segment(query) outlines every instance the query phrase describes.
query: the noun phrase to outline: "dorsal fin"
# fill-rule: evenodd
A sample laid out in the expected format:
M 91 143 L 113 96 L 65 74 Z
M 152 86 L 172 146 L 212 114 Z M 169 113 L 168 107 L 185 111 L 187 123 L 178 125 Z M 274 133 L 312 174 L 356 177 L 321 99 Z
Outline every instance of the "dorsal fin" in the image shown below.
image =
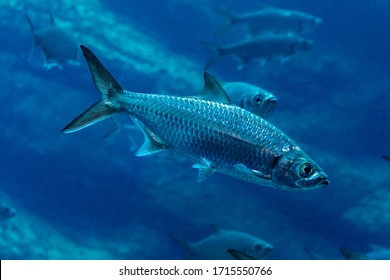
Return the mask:
M 214 77 L 209 74 L 209 73 L 205 72 L 204 75 L 204 82 L 205 80 L 204 87 L 202 93 L 198 98 L 226 104 L 230 104 L 231 103 L 230 99 L 223 88 L 221 86 L 215 79 Z

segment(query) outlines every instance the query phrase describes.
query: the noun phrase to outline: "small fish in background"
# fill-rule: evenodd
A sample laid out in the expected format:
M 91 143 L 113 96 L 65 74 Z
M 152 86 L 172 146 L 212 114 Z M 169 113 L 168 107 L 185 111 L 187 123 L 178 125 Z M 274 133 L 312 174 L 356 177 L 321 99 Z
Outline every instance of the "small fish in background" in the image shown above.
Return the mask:
M 272 113 L 277 103 L 277 98 L 272 93 L 265 90 L 249 83 L 241 82 L 230 82 L 222 85 L 223 89 L 225 90 L 229 97 L 232 103 L 257 115 L 263 118 L 269 117 Z
M 273 246 L 269 243 L 261 239 L 243 232 L 223 229 L 214 226 L 214 233 L 211 235 L 195 243 L 189 243 L 181 238 L 171 235 L 171 238 L 187 252 L 186 259 L 197 258 L 208 260 L 225 260 L 234 259 L 237 258 L 228 251 L 232 249 L 237 251 L 244 255 L 250 256 L 255 259 L 266 259 L 273 250 Z
M 35 50 L 35 46 L 39 46 L 43 52 L 44 58 L 44 68 L 48 70 L 53 67 L 57 67 L 61 69 L 65 63 L 76 65 L 80 65 L 79 58 L 79 52 L 78 45 L 71 31 L 57 26 L 54 17 L 50 12 L 50 20 L 51 24 L 50 26 L 40 30 L 35 30 L 34 26 L 31 20 L 27 14 L 25 16 L 28 22 L 34 36 L 34 42 L 31 50 L 29 56 L 28 60 L 30 61 Z
M 125 124 L 117 118 L 113 117 L 114 118 L 111 118 L 115 126 L 114 130 L 104 136 L 103 139 L 106 142 L 113 142 L 119 138 L 122 134 L 126 135 L 126 136 L 130 143 L 130 147 L 129 150 L 131 151 L 135 151 L 139 146 L 132 133 L 134 130 L 139 131 L 140 131 L 138 127 L 135 125 Z
M 390 249 L 379 245 L 371 244 L 370 247 L 371 247 L 371 251 L 367 253 L 356 252 L 344 247 L 339 247 L 340 251 L 345 258 L 345 259 L 350 260 L 390 260 Z
M 2 221 L 7 220 L 15 216 L 17 213 L 15 209 L 5 204 L 1 203 L 0 206 L 0 220 Z
M 295 10 L 281 9 L 272 7 L 268 7 L 252 12 L 235 15 L 230 14 L 229 12 L 220 7 L 216 7 L 215 10 L 227 19 L 227 23 L 217 31 L 216 30 L 215 35 L 219 35 L 231 27 L 240 24 L 244 25 L 248 28 L 251 35 L 256 36 L 260 34 L 271 33 L 301 33 L 313 30 L 322 23 L 322 19 L 318 17 L 299 11 Z
M 235 259 L 240 260 L 255 260 L 257 259 L 244 253 L 240 251 L 233 249 L 229 249 L 227 250 L 230 255 L 232 255 Z
M 388 161 L 390 161 L 390 155 L 381 155 L 382 158 Z
M 293 55 L 307 51 L 313 46 L 313 41 L 291 34 L 271 34 L 255 38 L 253 39 L 249 39 L 233 44 L 220 47 L 215 47 L 205 42 L 201 42 L 213 52 L 213 57 L 206 63 L 205 70 L 206 70 L 217 62 L 222 57 L 231 55 L 239 60 L 239 64 L 238 69 L 241 69 L 248 63 L 255 60 L 260 60 L 262 64 L 274 60 L 278 60 L 283 63 L 289 59 Z

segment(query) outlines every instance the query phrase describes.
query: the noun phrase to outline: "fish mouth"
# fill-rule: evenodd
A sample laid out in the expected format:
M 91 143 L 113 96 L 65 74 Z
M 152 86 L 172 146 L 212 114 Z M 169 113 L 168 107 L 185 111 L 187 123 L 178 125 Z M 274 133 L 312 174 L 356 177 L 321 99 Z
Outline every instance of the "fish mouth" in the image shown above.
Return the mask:
M 326 186 L 330 184 L 330 182 L 327 177 L 323 176 L 318 177 L 318 178 L 307 181 L 299 182 L 301 183 L 298 189 L 303 190 L 311 190 L 320 188 Z
M 276 97 L 272 97 L 268 99 L 267 102 L 268 105 L 271 106 L 275 107 L 277 102 L 277 98 Z
M 318 185 L 326 186 L 330 184 L 330 182 L 327 177 L 320 177 L 319 180 Z
M 273 111 L 275 107 L 277 102 L 277 98 L 276 97 L 272 97 L 268 99 L 265 102 L 265 109 L 263 114 L 266 116 L 270 115 Z

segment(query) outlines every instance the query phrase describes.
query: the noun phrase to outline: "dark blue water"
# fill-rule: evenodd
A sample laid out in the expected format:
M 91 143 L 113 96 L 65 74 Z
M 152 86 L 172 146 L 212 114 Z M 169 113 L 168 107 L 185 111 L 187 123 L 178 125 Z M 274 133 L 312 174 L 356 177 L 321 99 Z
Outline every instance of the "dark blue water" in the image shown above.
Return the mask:
M 62 134 L 61 129 L 99 98 L 83 57 L 79 66 L 64 65 L 62 69 L 43 70 L 43 57 L 37 46 L 31 61 L 26 61 L 34 38 L 23 14 L 27 12 L 38 30 L 49 25 L 48 9 L 56 16 L 58 25 L 72 30 L 78 43 L 90 47 L 123 87 L 133 91 L 194 95 L 202 89 L 203 68 L 212 53 L 199 42 L 203 40 L 216 45 L 231 43 L 243 39 L 242 27 L 234 28 L 218 38 L 212 34 L 225 22 L 213 9 L 220 1 L 158 0 L 130 1 L 79 1 L 75 4 L 65 1 L 23 1 L 2 5 L 1 13 L 0 92 L 1 125 L 0 199 L 18 210 L 18 216 L 1 223 L 0 258 L 6 259 L 181 259 L 187 253 L 171 240 L 170 233 L 194 243 L 212 233 L 212 224 L 225 228 L 249 233 L 270 242 L 275 248 L 269 259 L 310 259 L 304 248 L 308 247 L 323 259 L 343 259 L 338 248 L 344 246 L 363 253 L 370 251 L 370 243 L 390 248 L 390 162 L 381 158 L 381 154 L 390 154 L 390 82 L 388 77 L 390 62 L 388 53 L 390 8 L 388 1 L 288 1 L 267 1 L 269 5 L 281 8 L 300 10 L 323 18 L 323 24 L 311 32 L 302 35 L 315 41 L 314 48 L 283 63 L 273 61 L 262 66 L 255 61 L 238 71 L 238 62 L 230 57 L 222 58 L 208 70 L 220 80 L 250 82 L 273 92 L 278 98 L 278 104 L 270 120 L 298 143 L 328 173 L 331 185 L 322 189 L 305 192 L 286 192 L 251 184 L 218 174 L 201 183 L 196 183 L 197 174 L 191 163 L 170 152 L 165 152 L 148 157 L 135 157 L 128 136 L 141 146 L 143 139 L 139 131 L 125 130 L 109 142 L 103 138 L 116 127 L 110 119 L 73 134 Z M 265 7 L 250 0 L 224 1 L 224 8 L 239 14 Z M 122 124 L 132 124 L 124 115 L 118 119 Z

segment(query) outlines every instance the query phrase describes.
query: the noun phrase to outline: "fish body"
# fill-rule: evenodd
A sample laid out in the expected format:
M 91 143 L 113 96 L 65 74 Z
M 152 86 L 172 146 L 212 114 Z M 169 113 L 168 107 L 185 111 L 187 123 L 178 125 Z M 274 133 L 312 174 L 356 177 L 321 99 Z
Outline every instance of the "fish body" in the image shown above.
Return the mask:
M 0 220 L 2 221 L 7 220 L 15 216 L 17 213 L 15 209 L 5 204 L 0 204 Z
M 239 69 L 250 62 L 257 59 L 263 63 L 273 60 L 279 60 L 282 62 L 288 59 L 293 55 L 299 53 L 309 50 L 313 46 L 313 41 L 291 34 L 270 34 L 264 36 L 253 38 L 255 39 L 249 39 L 233 44 L 221 47 L 213 47 L 206 44 L 214 53 L 213 57 L 208 62 L 205 67 L 206 70 L 222 57 L 230 55 L 237 58 L 240 62 Z
M 295 10 L 281 9 L 272 7 L 268 7 L 257 11 L 236 15 L 232 15 L 219 7 L 216 11 L 226 17 L 228 21 L 226 25 L 219 30 L 217 34 L 221 33 L 229 27 L 232 26 L 241 24 L 246 26 L 249 30 L 252 36 L 267 33 L 300 33 L 310 31 L 322 23 L 322 19 L 318 17 L 299 11 Z
M 315 189 L 329 184 L 327 176 L 317 164 L 312 160 L 284 133 L 262 118 L 237 106 L 229 104 L 230 100 L 221 87 L 209 74 L 205 73 L 206 81 L 202 96 L 198 97 L 182 97 L 166 95 L 137 93 L 124 90 L 120 86 L 90 50 L 82 46 L 83 52 L 87 60 L 96 86 L 102 98 L 64 128 L 62 132 L 74 132 L 104 119 L 114 114 L 124 112 L 128 114 L 142 130 L 145 136 L 145 141 L 135 155 L 140 156 L 149 155 L 167 149 L 173 149 L 196 163 L 192 166 L 198 169 L 198 181 L 203 181 L 216 171 L 243 180 L 284 190 L 304 190 Z
M 174 237 L 175 241 L 179 243 L 187 252 L 187 258 L 198 258 L 206 260 L 225 260 L 234 259 L 237 258 L 228 251 L 233 250 L 240 252 L 244 256 L 249 256 L 255 259 L 266 259 L 273 250 L 273 246 L 269 243 L 259 238 L 243 232 L 223 229 L 219 228 L 215 228 L 215 232 L 211 235 L 197 242 L 189 244 L 182 240 Z
M 50 13 L 51 21 L 51 26 L 37 31 L 34 27 L 29 17 L 26 14 L 26 18 L 34 35 L 34 43 L 30 53 L 29 60 L 31 59 L 33 53 L 36 45 L 40 47 L 44 55 L 44 68 L 49 69 L 53 67 L 57 67 L 61 68 L 65 63 L 74 64 L 79 64 L 79 60 L 78 47 L 76 43 L 75 39 L 72 33 L 68 30 L 59 27 L 55 25 L 54 17 Z
M 232 103 L 257 115 L 263 118 L 266 118 L 271 115 L 275 107 L 277 102 L 277 98 L 270 92 L 251 84 L 242 82 L 229 82 L 222 86 L 226 92 L 230 99 Z

